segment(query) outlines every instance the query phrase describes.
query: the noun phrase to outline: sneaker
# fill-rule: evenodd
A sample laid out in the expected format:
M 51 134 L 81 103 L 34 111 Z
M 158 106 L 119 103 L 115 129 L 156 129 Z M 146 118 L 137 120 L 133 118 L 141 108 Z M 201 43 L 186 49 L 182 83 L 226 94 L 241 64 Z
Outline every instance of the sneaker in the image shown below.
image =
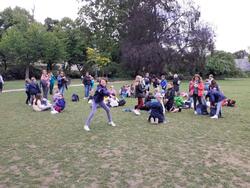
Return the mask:
M 89 126 L 85 125 L 84 128 L 85 131 L 90 131 Z
M 194 111 L 194 114 L 197 115 L 198 114 L 197 111 Z
M 155 124 L 159 124 L 159 119 L 157 118 L 155 118 Z
M 218 119 L 218 117 L 219 116 L 215 115 L 210 118 L 212 119 Z
M 51 111 L 51 114 L 58 114 L 59 112 L 55 110 Z
M 114 127 L 117 125 L 113 122 L 109 122 L 109 126 L 110 124 L 113 128 Z
M 135 109 L 133 112 L 136 114 L 134 115 L 140 115 L 140 112 L 139 111 Z
M 153 117 L 150 118 L 150 123 L 152 124 L 156 123 L 155 122 Z

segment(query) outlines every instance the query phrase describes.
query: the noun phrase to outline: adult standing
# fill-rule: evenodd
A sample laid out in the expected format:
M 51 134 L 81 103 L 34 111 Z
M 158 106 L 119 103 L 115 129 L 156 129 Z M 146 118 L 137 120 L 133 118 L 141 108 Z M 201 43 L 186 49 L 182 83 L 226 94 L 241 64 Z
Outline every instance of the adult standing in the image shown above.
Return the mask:
M 178 93 L 179 91 L 180 84 L 181 82 L 179 78 L 178 74 L 174 74 L 173 80 L 173 84 L 175 92 Z
M 84 87 L 85 95 L 84 99 L 87 99 L 89 96 L 90 92 L 92 88 L 91 86 L 92 84 L 92 79 L 90 74 L 89 76 L 89 72 L 86 72 L 85 76 L 83 78 L 83 82 L 82 80 Z
M 67 81 L 68 81 L 63 71 L 61 71 L 57 78 L 57 80 L 58 88 L 61 94 L 64 95 L 65 88 L 67 87 Z
M 56 79 L 52 72 L 49 72 L 49 79 L 50 83 L 49 92 L 51 96 L 53 93 L 54 86 Z
M 0 93 L 2 93 L 4 82 L 2 75 L 0 73 Z
M 195 74 L 191 81 L 190 80 L 189 87 L 189 92 L 191 97 L 192 95 L 194 106 L 194 113 L 197 114 L 196 107 L 197 101 L 197 99 L 199 104 L 202 104 L 202 99 L 204 91 L 204 85 L 201 77 L 199 76 L 201 75 Z
M 43 98 L 47 98 L 46 99 L 48 98 L 48 93 L 50 85 L 50 78 L 46 70 L 43 70 L 42 73 L 40 80 L 40 85 L 42 89 L 43 94 Z

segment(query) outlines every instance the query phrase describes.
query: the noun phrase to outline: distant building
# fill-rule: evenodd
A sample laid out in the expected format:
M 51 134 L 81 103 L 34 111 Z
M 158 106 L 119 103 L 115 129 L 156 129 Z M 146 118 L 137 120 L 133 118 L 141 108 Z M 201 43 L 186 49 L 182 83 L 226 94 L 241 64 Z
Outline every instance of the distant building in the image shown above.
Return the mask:
M 248 59 L 249 58 L 245 58 L 243 59 L 235 59 L 235 61 L 236 67 L 245 72 L 250 72 L 250 63 Z

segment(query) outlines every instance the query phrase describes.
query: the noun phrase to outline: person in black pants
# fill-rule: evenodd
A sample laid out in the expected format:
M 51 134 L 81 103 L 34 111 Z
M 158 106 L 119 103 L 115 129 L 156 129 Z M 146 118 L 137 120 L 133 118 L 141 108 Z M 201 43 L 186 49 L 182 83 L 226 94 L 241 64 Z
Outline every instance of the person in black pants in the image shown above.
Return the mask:
M 30 102 L 31 95 L 29 90 L 29 86 L 31 82 L 31 80 L 29 79 L 25 79 L 25 91 L 27 96 L 25 104 L 26 102 L 27 105 L 31 105 L 31 100 Z
M 173 82 L 169 82 L 168 84 L 167 91 L 165 95 L 165 107 L 167 111 L 173 111 L 174 109 L 174 102 L 175 92 L 173 84 Z
M 201 77 L 197 74 L 196 74 L 190 82 L 189 84 L 189 88 L 190 96 L 194 97 L 193 98 L 194 106 L 194 113 L 197 114 L 196 107 L 197 101 L 198 99 L 199 104 L 202 104 L 202 99 L 204 91 L 204 85 Z

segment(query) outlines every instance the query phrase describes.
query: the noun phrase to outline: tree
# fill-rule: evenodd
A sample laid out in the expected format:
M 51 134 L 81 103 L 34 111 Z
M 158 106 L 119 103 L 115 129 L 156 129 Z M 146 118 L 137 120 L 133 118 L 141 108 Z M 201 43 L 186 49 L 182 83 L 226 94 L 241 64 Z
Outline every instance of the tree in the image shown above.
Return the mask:
M 7 57 L 11 58 L 18 63 L 23 63 L 26 67 L 26 72 L 25 77 L 28 78 L 29 76 L 29 72 L 30 64 L 34 63 L 40 60 L 42 56 L 43 48 L 43 38 L 45 30 L 45 29 L 41 24 L 35 23 L 31 23 L 26 30 L 27 31 L 22 31 L 17 28 L 18 27 L 13 27 L 7 30 L 7 31 L 3 36 L 0 45 L 0 50 L 4 52 L 4 53 Z
M 238 51 L 233 54 L 236 60 L 237 59 L 245 59 L 243 58 L 248 57 L 249 54 L 248 54 L 246 50 L 240 50 Z
M 121 51 L 121 57 L 122 62 L 126 67 L 130 67 L 135 70 L 133 74 L 143 71 L 151 71 L 159 74 L 167 67 L 176 71 L 179 66 L 177 64 L 181 65 L 183 70 L 189 70 L 190 65 L 195 69 L 204 69 L 206 55 L 213 50 L 214 42 L 214 34 L 212 30 L 208 25 L 201 23 L 200 18 L 200 12 L 190 0 L 185 3 L 180 3 L 176 0 L 157 0 L 153 1 L 149 0 L 126 0 L 122 1 L 112 0 L 106 1 L 88 0 L 84 0 L 84 5 L 81 10 L 79 19 L 93 31 L 93 35 L 97 38 L 96 47 L 102 51 L 106 51 L 110 52 L 109 46 Z M 105 44 L 103 48 L 103 43 Z
M 10 28 L 14 26 L 19 30 L 20 30 L 24 31 L 33 20 L 33 19 L 29 12 L 26 10 L 22 8 L 18 7 L 16 7 L 13 9 L 9 7 L 0 12 L 0 41 L 5 32 Z M 0 62 L 3 62 L 5 72 L 7 69 L 7 61 L 8 61 L 12 60 L 4 52 L 0 50 Z
M 236 72 L 236 69 L 234 60 L 234 56 L 230 53 L 229 53 L 222 51 L 217 51 L 215 52 L 207 58 L 206 67 L 207 72 L 216 75 L 231 75 Z

